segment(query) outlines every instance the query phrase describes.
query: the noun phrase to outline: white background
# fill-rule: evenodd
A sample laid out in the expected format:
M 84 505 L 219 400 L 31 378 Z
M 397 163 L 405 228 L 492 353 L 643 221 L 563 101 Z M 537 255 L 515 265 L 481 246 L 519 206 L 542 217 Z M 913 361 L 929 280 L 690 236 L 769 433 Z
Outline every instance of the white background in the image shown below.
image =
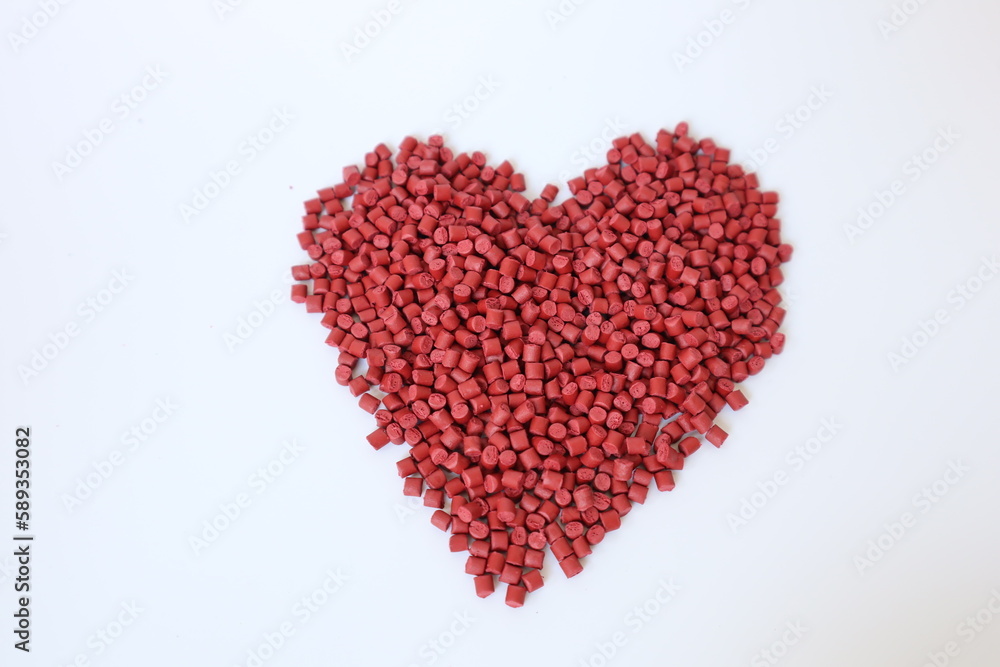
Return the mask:
M 0 109 L 0 306 L 3 311 L 0 498 L 0 665 L 254 665 L 265 637 L 287 623 L 293 633 L 263 665 L 686 665 L 921 666 L 932 660 L 967 667 L 998 664 L 1000 619 L 974 632 L 964 619 L 1000 610 L 998 554 L 996 323 L 1000 284 L 983 260 L 997 253 L 999 5 L 984 1 L 910 0 L 890 33 L 891 2 L 614 2 L 598 0 L 560 6 L 556 1 L 488 3 L 403 0 L 389 23 L 349 60 L 342 49 L 387 3 L 245 1 L 227 13 L 205 0 L 153 4 L 104 0 L 53 5 L 46 19 L 37 0 L 10 0 L 0 14 L 4 103 Z M 545 586 L 518 611 L 505 607 L 501 594 L 482 600 L 422 506 L 409 515 L 395 471 L 398 447 L 374 453 L 364 440 L 374 422 L 333 379 L 335 356 L 316 317 L 287 301 L 287 268 L 305 259 L 296 242 L 302 201 L 377 144 L 442 130 L 453 147 L 512 161 L 529 179 L 529 193 L 600 160 L 583 155 L 610 122 L 652 136 L 683 119 L 743 160 L 773 139 L 759 177 L 782 197 L 779 215 L 796 255 L 786 268 L 787 349 L 745 385 L 751 405 L 720 420 L 732 434 L 723 448 L 703 447 L 679 476 L 675 492 L 651 495 L 587 560 L 584 573 L 567 581 L 549 558 Z M 32 652 L 13 650 L 13 439 L 17 425 L 31 425 L 33 458 Z M 181 209 L 232 159 L 241 170 L 205 209 L 185 222 Z M 251 500 L 229 527 L 197 553 L 189 541 L 241 493 Z M 307 620 L 295 606 L 338 570 L 348 580 Z M 903 193 L 859 235 L 846 230 L 896 179 Z M 250 478 L 294 439 L 303 450 L 264 488 Z M 251 161 L 244 141 L 266 128 L 276 108 L 294 117 Z M 107 117 L 113 130 L 67 174 L 57 167 Z M 823 419 L 836 421 L 837 433 L 803 466 L 786 457 L 818 434 Z M 142 84 L 148 67 L 166 76 L 135 95 L 145 98 L 125 115 L 119 98 Z M 225 343 L 247 317 L 260 325 L 238 346 Z M 904 348 L 904 337 L 920 349 L 895 369 L 887 356 Z M 142 608 L 120 635 L 116 622 L 124 603 Z M 178 406 L 162 424 L 151 421 L 158 399 Z M 122 434 L 157 427 L 133 452 Z M 280 304 L 265 318 L 251 315 L 275 290 Z M 654 601 L 663 580 L 680 588 L 666 605 Z M 760 506 L 744 525 L 732 525 L 744 501 Z M 958 135 L 943 153 L 930 147 L 941 130 Z M 626 638 L 609 661 L 600 652 L 618 631 Z M 927 150 L 935 162 L 914 173 L 911 157 Z M 107 480 L 95 474 L 117 450 L 122 454 Z M 914 524 L 892 536 L 887 528 L 909 511 Z M 930 337 L 920 329 L 940 309 L 945 318 Z M 481 76 L 495 81 L 495 90 L 474 100 Z M 107 291 L 116 270 L 129 278 L 118 294 Z M 466 119 L 449 114 L 456 103 L 477 107 Z M 977 290 L 971 300 L 957 297 L 958 284 Z M 52 347 L 69 324 L 79 334 Z M 968 470 L 943 482 L 952 462 Z M 938 481 L 935 503 L 918 499 Z M 776 474 L 786 483 L 761 496 Z M 87 299 L 105 300 L 91 317 Z

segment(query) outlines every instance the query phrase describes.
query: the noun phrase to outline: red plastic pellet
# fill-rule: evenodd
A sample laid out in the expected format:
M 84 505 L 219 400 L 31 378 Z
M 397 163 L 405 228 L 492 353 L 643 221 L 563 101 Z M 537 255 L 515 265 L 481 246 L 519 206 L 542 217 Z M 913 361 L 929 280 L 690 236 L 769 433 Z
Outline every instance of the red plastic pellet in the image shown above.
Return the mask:
M 518 585 L 509 585 L 507 588 L 505 602 L 508 606 L 516 608 L 523 606 L 527 591 L 525 587 Z
M 540 571 L 536 569 L 531 569 L 522 576 L 522 584 L 528 592 L 533 592 L 544 585 L 544 581 Z
M 474 583 L 477 596 L 481 598 L 487 597 L 495 591 L 494 576 L 482 574 L 474 577 Z
M 561 568 L 568 579 L 583 571 L 583 567 L 578 558 L 574 555 L 570 555 L 558 563 Z

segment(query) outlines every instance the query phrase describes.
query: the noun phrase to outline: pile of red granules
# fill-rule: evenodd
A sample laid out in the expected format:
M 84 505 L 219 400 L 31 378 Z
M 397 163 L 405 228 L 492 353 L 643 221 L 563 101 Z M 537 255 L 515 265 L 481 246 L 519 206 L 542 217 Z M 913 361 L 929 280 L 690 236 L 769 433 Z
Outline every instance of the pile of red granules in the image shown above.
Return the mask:
M 335 379 L 348 387 L 378 424 L 367 440 L 377 450 L 390 443 L 409 448 L 397 465 L 405 496 L 422 496 L 435 526 L 450 533 L 450 550 L 470 553 L 465 564 L 480 597 L 493 593 L 496 579 L 507 585 L 506 603 L 516 607 L 543 583 L 541 572 L 547 546 L 567 577 L 581 572 L 583 559 L 655 485 L 660 492 L 674 489 L 674 474 L 705 440 L 719 447 L 728 436 L 714 421 L 727 404 L 736 411 L 748 402 L 737 386 L 783 348 L 780 265 L 791 257 L 791 246 L 781 243 L 776 193 L 759 191 L 756 176 L 729 162 L 729 152 L 708 139 L 694 140 L 683 122 L 649 144 L 638 134 L 614 140 L 605 165 L 569 182 L 572 197 L 556 205 L 557 187 L 548 184 L 534 200 L 524 196 L 525 180 L 507 161 L 492 167 L 481 152 L 456 154 L 436 135 L 424 143 L 407 136 L 395 157 L 384 144 L 365 156 L 364 168 L 345 167 L 342 181 L 306 202 L 300 244 L 313 262 L 293 267 L 292 299 L 322 317 L 328 344 L 340 350 Z

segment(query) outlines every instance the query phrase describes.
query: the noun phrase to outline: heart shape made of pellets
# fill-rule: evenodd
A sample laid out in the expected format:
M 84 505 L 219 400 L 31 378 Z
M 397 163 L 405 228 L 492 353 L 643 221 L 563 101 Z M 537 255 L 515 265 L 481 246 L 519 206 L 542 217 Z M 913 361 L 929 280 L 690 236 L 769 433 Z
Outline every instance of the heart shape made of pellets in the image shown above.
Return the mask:
M 727 405 L 736 411 L 748 402 L 736 384 L 761 371 L 767 359 L 783 349 L 780 264 L 790 259 L 792 247 L 781 242 L 776 193 L 759 191 L 756 175 L 729 161 L 729 152 L 708 139 L 694 141 L 683 122 L 672 131 L 661 130 L 652 145 L 636 134 L 614 140 L 604 165 L 568 182 L 572 197 L 555 204 L 556 187 L 548 184 L 534 200 L 524 196 L 525 180 L 507 161 L 492 167 L 481 152 L 455 154 L 439 137 L 403 139 L 395 158 L 384 144 L 365 156 L 364 167 L 346 166 L 342 181 L 306 202 L 299 242 L 313 262 L 293 267 L 292 299 L 322 317 L 328 344 L 340 350 L 335 380 L 347 386 L 378 425 L 367 441 L 377 450 L 390 443 L 410 448 L 397 465 L 405 496 L 422 496 L 434 525 L 450 534 L 450 551 L 468 553 L 466 567 L 481 598 L 493 593 L 496 579 L 506 584 L 506 603 L 517 608 L 541 583 L 546 547 L 569 578 L 582 571 L 582 561 L 646 494 L 653 483 L 660 492 L 674 489 L 674 474 L 705 440 L 719 447 L 728 436 L 714 421 Z

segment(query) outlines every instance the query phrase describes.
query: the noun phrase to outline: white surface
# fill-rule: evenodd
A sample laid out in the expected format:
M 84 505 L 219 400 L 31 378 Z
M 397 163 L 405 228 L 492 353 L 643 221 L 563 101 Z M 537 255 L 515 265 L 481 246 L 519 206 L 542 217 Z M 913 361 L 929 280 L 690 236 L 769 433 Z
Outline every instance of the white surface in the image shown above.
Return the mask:
M 2 665 L 253 665 L 248 653 L 287 622 L 295 632 L 264 665 L 327 665 L 601 665 L 598 646 L 620 631 L 627 638 L 609 665 L 771 665 L 761 654 L 796 621 L 807 628 L 778 665 L 923 665 L 953 639 L 959 652 L 947 664 L 975 667 L 998 664 L 1000 620 L 970 635 L 961 624 L 1000 591 L 998 505 L 995 329 L 1000 280 L 993 280 L 960 309 L 950 293 L 1000 247 L 995 205 L 1000 7 L 990 2 L 930 0 L 886 39 L 876 24 L 894 11 L 890 2 L 584 2 L 552 29 L 546 14 L 558 2 L 456 3 L 404 0 L 390 22 L 350 64 L 339 46 L 387 3 L 245 1 L 220 19 L 210 0 L 169 3 L 71 2 L 16 51 L 8 36 L 0 52 L 3 81 L 0 246 L 3 370 L 0 554 L 10 553 L 14 427 L 32 426 L 34 475 L 33 650 L 29 656 L 11 648 L 12 560 L 1 555 Z M 333 380 L 335 358 L 315 317 L 285 301 L 287 267 L 305 257 L 296 244 L 301 202 L 377 144 L 442 129 L 452 146 L 510 160 L 529 177 L 529 191 L 591 164 L 578 152 L 615 119 L 648 136 L 683 119 L 744 159 L 772 137 L 777 150 L 759 171 L 764 188 L 779 190 L 785 237 L 796 247 L 784 290 L 790 298 L 786 351 L 745 386 L 752 404 L 722 418 L 732 434 L 723 449 L 702 448 L 668 494 L 651 493 L 570 582 L 549 568 L 546 584 L 520 611 L 506 608 L 500 594 L 483 602 L 423 508 L 400 521 L 399 449 L 373 453 L 363 439 L 373 422 Z M 207 209 L 185 225 L 179 207 L 232 159 L 242 170 Z M 241 492 L 252 500 L 228 530 L 196 556 L 188 540 Z M 906 190 L 870 229 L 850 243 L 844 228 L 896 178 Z M 949 319 L 911 361 L 894 373 L 887 358 L 939 308 Z M 748 524 L 734 533 L 726 518 L 780 470 L 789 478 Z M 81 329 L 38 376 L 23 382 L 17 370 L 70 322 Z M 906 511 L 916 521 L 880 560 L 860 573 L 855 559 Z M 106 117 L 114 130 L 60 182 L 52 167 Z M 733 19 L 694 62 L 679 71 L 673 57 L 726 8 Z M 223 338 L 276 289 L 282 304 L 233 352 Z M 960 137 L 917 181 L 904 164 L 950 126 Z M 117 449 L 125 461 L 71 512 L 64 497 Z M 801 470 L 785 456 L 817 433 L 825 417 L 843 427 Z M 153 415 L 159 398 L 180 406 L 133 452 L 121 435 Z M 277 108 L 295 117 L 252 161 L 242 142 L 266 126 Z M 331 568 L 350 578 L 308 619 L 294 606 L 322 586 Z M 928 511 L 915 496 L 944 475 L 954 460 L 970 468 Z M 833 95 L 791 135 L 778 123 L 824 85 Z M 270 485 L 251 477 L 294 438 L 304 449 Z M 147 66 L 167 75 L 126 118 L 117 97 L 142 83 Z M 92 321 L 78 304 L 101 295 L 118 269 L 133 278 Z M 448 109 L 476 92 L 481 76 L 499 85 L 458 127 Z M 132 600 L 143 610 L 109 647 L 96 636 Z M 34 0 L 5 2 L 0 23 L 6 35 L 39 9 Z M 450 630 L 455 612 L 475 619 L 442 656 L 425 644 Z M 631 611 L 656 596 L 663 578 L 681 589 L 646 622 Z

